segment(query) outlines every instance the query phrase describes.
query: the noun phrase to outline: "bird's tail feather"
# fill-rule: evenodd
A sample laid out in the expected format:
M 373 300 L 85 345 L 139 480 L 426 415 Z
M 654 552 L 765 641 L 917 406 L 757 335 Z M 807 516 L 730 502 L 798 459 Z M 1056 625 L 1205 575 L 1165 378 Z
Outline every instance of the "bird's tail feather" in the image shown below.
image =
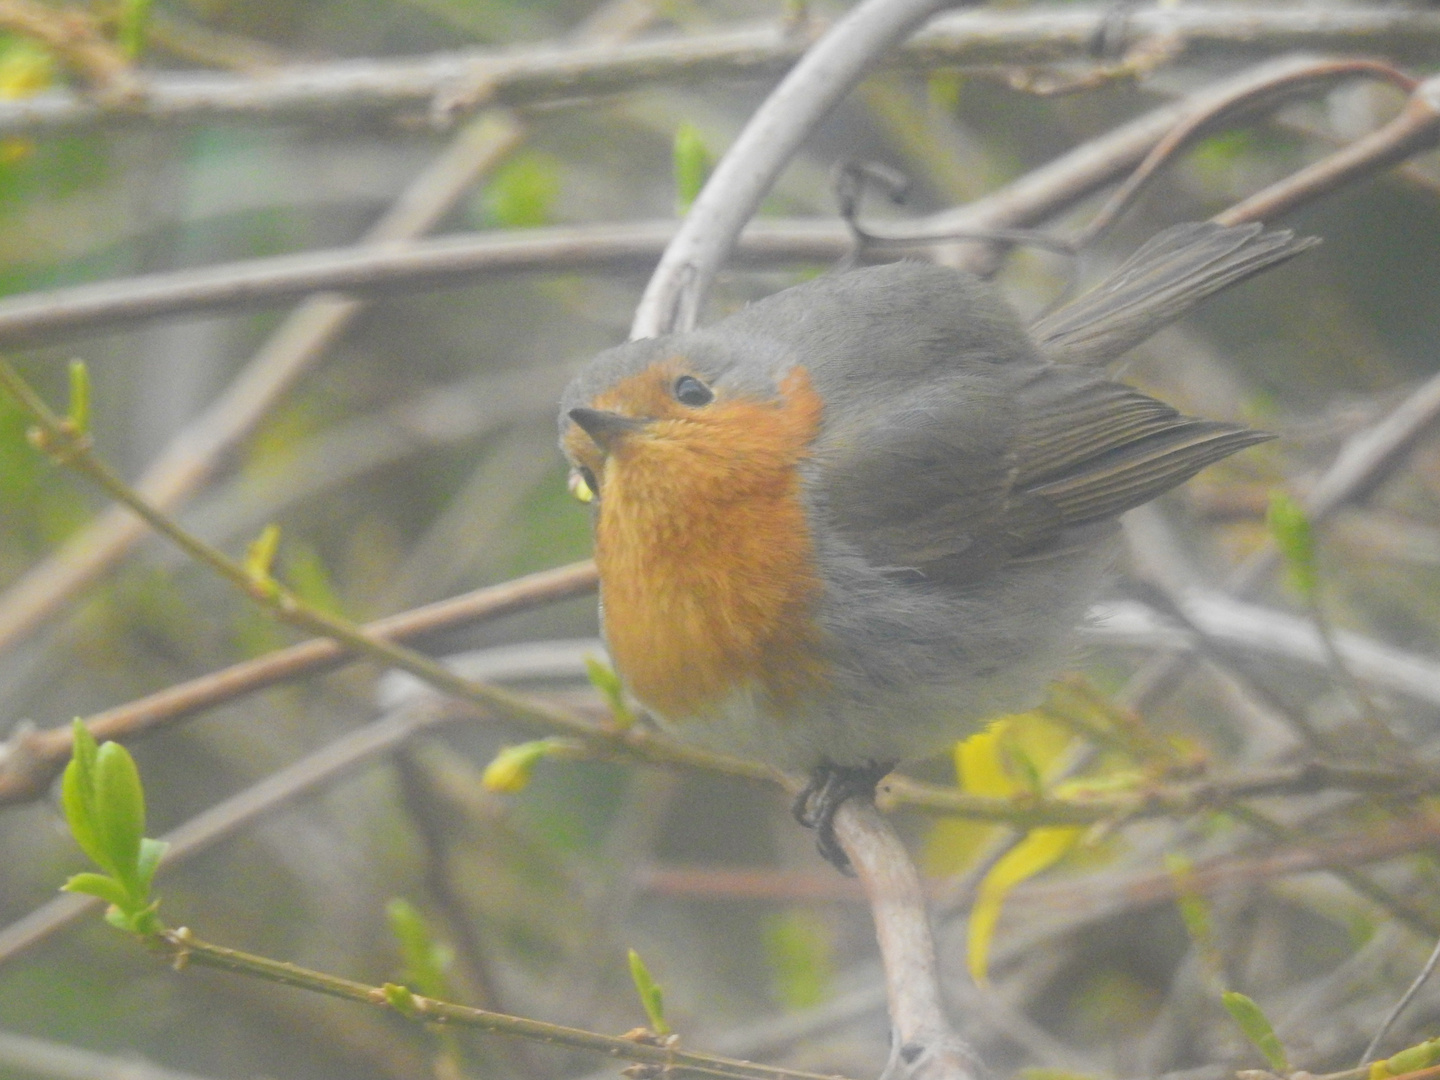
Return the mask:
M 1156 235 L 1101 284 L 1033 324 L 1030 332 L 1049 358 L 1064 363 L 1102 364 L 1116 358 L 1214 293 L 1297 255 L 1321 242 L 1315 237 L 1296 238 L 1290 230 L 1263 231 L 1261 224 L 1227 227 L 1211 222 L 1179 224 Z

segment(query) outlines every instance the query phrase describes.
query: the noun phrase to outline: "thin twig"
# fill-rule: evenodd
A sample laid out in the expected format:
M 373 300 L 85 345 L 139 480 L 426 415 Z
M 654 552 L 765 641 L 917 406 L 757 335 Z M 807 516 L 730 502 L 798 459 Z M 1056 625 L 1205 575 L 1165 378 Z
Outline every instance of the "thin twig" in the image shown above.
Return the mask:
M 1076 249 L 1087 247 L 1107 231 L 1159 170 L 1182 150 L 1226 120 L 1233 120 L 1266 106 L 1274 106 L 1288 97 L 1341 78 L 1367 76 L 1387 81 L 1402 88 L 1408 93 L 1415 90 L 1416 80 L 1385 64 L 1364 60 L 1338 60 L 1321 63 L 1310 69 L 1280 75 L 1271 84 L 1216 101 L 1210 111 L 1195 113 L 1174 127 L 1152 150 L 1071 241 Z M 1273 214 L 1238 216 L 1231 224 L 1257 220 L 1272 220 Z M 1227 214 L 1237 213 L 1233 207 Z
M 184 928 L 164 931 L 152 944 L 181 970 L 192 963 L 360 1003 L 381 1007 L 418 1023 L 451 1025 L 552 1045 L 603 1054 L 612 1057 L 660 1067 L 668 1073 L 739 1080 L 838 1080 L 830 1076 L 712 1056 L 665 1045 L 663 1041 L 622 1038 L 423 997 L 393 986 L 374 986 L 202 941 Z
M 363 308 L 358 301 L 323 294 L 312 297 L 293 311 L 217 399 L 171 441 L 135 484 L 138 493 L 158 507 L 169 509 L 184 501 L 207 481 L 220 460 L 250 433 Z M 57 550 L 0 593 L 0 653 L 8 650 L 127 554 L 147 532 L 130 514 L 111 508 L 74 534 Z M 369 232 L 365 242 L 382 245 L 427 232 L 463 195 L 476 178 L 502 159 L 518 138 L 518 130 L 504 118 L 483 117 L 457 135 L 455 139 L 408 188 Z
M 171 687 L 84 718 L 88 728 L 101 740 L 129 741 L 237 698 L 287 681 L 320 674 L 355 658 L 333 638 L 316 638 Z M 411 641 L 442 631 L 477 625 L 511 614 L 594 592 L 596 580 L 594 564 L 588 561 L 539 573 L 392 616 L 361 627 L 363 634 L 380 640 Z M 0 805 L 37 798 L 71 755 L 71 729 L 69 724 L 46 730 L 19 733 L 0 749 Z
M 1440 935 L 1440 917 L 1432 910 L 1418 907 L 1398 896 L 1385 886 L 1353 866 L 1344 863 L 1329 866 L 1329 872 L 1342 881 L 1358 894 L 1370 900 L 1385 911 L 1426 936 Z M 1279 822 L 1249 806 L 1233 806 L 1229 811 L 1234 817 L 1267 836 L 1292 845 L 1304 839 L 1304 833 Z
M 1437 941 L 1421 971 L 1384 1019 L 1363 1052 L 1357 1068 L 1363 1068 L 1373 1059 L 1381 1042 L 1399 1017 L 1434 973 L 1440 962 L 1440 941 Z
M 1181 817 L 1195 813 L 1230 809 L 1246 799 L 1306 795 L 1329 791 L 1359 792 L 1388 797 L 1407 798 L 1440 791 L 1440 775 L 1411 770 L 1350 766 L 1328 761 L 1313 761 L 1295 765 L 1186 782 L 1152 783 L 1128 792 L 1107 791 L 1063 797 L 1026 796 L 1012 799 L 972 795 L 953 788 L 913 780 L 902 775 L 893 775 L 882 784 L 883 807 L 904 807 L 1029 828 L 1050 825 L 1084 825 L 1116 820 L 1160 816 Z
M 191 123 L 223 118 L 263 121 L 298 119 L 328 122 L 338 115 L 382 116 L 429 111 L 434 102 L 460 87 L 489 86 L 488 94 L 473 95 L 467 104 L 527 105 L 699 80 L 772 78 L 793 63 L 810 43 L 810 22 L 802 31 L 773 24 L 724 29 L 712 33 L 661 37 L 619 47 L 581 46 L 520 49 L 505 53 L 479 49 L 408 58 L 293 65 L 269 72 L 264 79 L 209 72 L 136 73 L 137 99 L 122 111 L 112 111 L 79 95 L 59 90 L 0 104 L 0 136 L 74 129 L 105 122 Z M 1352 6 L 1320 9 L 1189 4 L 1180 7 L 1139 9 L 1128 16 L 1127 27 L 1133 39 L 1169 39 L 1194 55 L 1217 51 L 1226 56 L 1301 50 L 1360 53 L 1420 61 L 1430 57 L 1440 36 L 1440 13 Z M 899 66 L 1006 67 L 1090 60 L 1089 47 L 1110 8 L 1094 5 L 964 13 L 939 18 L 882 62 Z
M 1215 219 L 1224 225 L 1255 221 L 1276 221 L 1294 209 L 1342 187 L 1359 177 L 1368 176 L 1440 144 L 1440 77 L 1432 77 L 1418 84 L 1414 89 L 1403 111 L 1390 123 L 1232 207 Z
M 551 270 L 648 269 L 677 232 L 673 221 L 505 231 L 392 244 L 379 248 L 367 245 L 242 261 L 180 272 L 163 272 L 0 299 L 0 343 L 16 345 L 168 315 L 245 308 L 291 300 L 317 290 L 341 290 L 364 293 L 431 288 L 488 274 Z M 869 254 L 880 259 L 914 249 L 917 244 L 940 244 L 970 232 L 982 239 L 1004 239 L 1005 222 L 1038 221 L 1128 168 L 1131 160 L 1164 133 L 1166 143 L 1243 100 L 1248 109 L 1276 103 L 1279 88 L 1293 94 L 1374 67 L 1349 63 L 1285 61 L 1219 84 L 1175 106 L 1165 107 L 1083 147 L 992 195 L 958 210 L 910 222 L 880 238 Z M 773 219 L 749 224 L 736 243 L 736 263 L 742 266 L 835 261 L 852 251 L 852 239 L 841 222 Z M 1155 150 L 1128 183 L 1149 174 Z M 1285 187 L 1294 198 L 1308 190 L 1287 180 Z M 1043 182 L 1054 174 L 1061 186 Z

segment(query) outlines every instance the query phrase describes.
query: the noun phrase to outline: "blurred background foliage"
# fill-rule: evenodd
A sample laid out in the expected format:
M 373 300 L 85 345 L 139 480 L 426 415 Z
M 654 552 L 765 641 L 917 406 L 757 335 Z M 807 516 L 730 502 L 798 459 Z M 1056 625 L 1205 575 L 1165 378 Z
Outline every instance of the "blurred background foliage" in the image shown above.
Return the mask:
M 470 723 L 422 739 L 272 814 L 160 879 L 166 917 L 212 939 L 376 983 L 429 956 L 462 1000 L 614 1033 L 644 1022 L 625 964 L 633 945 L 665 988 L 670 1021 L 691 1046 L 773 1057 L 861 1077 L 884 1064 L 885 1038 L 868 912 L 814 854 L 777 792 L 727 780 L 561 760 L 544 762 L 523 794 L 494 796 L 478 782 L 486 761 L 520 733 Z M 560 270 L 375 298 L 180 514 L 193 529 L 237 553 L 269 521 L 284 529 L 278 574 L 317 606 L 363 620 L 587 556 L 590 530 L 554 448 L 554 404 L 569 373 L 592 352 L 623 339 L 645 275 Z M 1191 900 L 1189 921 L 1168 897 L 1099 904 L 1085 883 L 1165 871 L 1167 850 L 1191 860 L 1246 851 L 1254 836 L 1218 815 L 1086 835 L 1002 917 L 992 945 L 992 991 L 966 1000 L 965 1028 L 997 1073 L 1039 1066 L 1122 1077 L 1259 1061 L 1219 1009 L 1219 986 L 1243 989 L 1279 1018 L 1295 1059 L 1313 1070 L 1348 1066 L 1432 944 L 1326 874 L 1255 876 Z M 1283 438 L 1209 471 L 1151 515 L 1205 582 L 1261 543 L 1269 490 L 1305 487 L 1344 442 L 1436 370 L 1440 324 L 1440 202 L 1431 158 L 1351 187 L 1282 223 L 1325 239 L 1319 251 L 1217 301 L 1135 353 L 1126 376 L 1187 410 L 1267 425 Z M 355 243 L 450 138 L 418 116 L 387 123 L 329 117 L 306 121 L 120 122 L 0 142 L 0 295 Z M 579 1076 L 604 1063 L 559 1051 L 463 1036 L 445 1040 L 371 1011 L 199 970 L 175 975 L 92 918 L 0 965 L 0 1029 L 212 1077 Z M 880 72 L 819 128 L 766 203 L 765 215 L 834 217 L 829 170 L 841 158 L 880 159 L 914 179 L 908 205 L 866 213 L 909 217 L 973 199 L 1159 102 L 1238 67 L 1239 59 L 1211 55 L 1071 95 L 1042 96 L 969 72 Z M 670 218 L 771 85 L 757 80 L 649 88 L 529 110 L 524 141 L 441 223 L 437 233 Z M 158 543 L 147 543 L 0 661 L 0 723 L 54 726 L 295 640 L 232 591 Z M 585 0 L 124 0 L 87 9 L 148 68 L 264 70 L 282 63 L 558 41 L 593 11 Z M 94 376 L 94 432 L 102 454 L 134 477 L 243 370 L 286 314 L 276 309 L 174 318 L 80 335 L 13 354 L 51 401 L 64 398 L 64 359 L 83 356 Z M 160 833 L 376 716 L 376 671 L 362 665 L 239 700 L 134 745 Z M 1440 451 L 1426 442 L 1401 475 L 1323 534 L 1319 558 L 1332 620 L 1411 651 L 1440 655 Z M 1166 172 L 1080 271 L 1087 280 L 1169 222 L 1206 217 L 1394 113 L 1396 92 L 1348 84 L 1256 125 L 1216 133 Z M 0 586 L 16 581 L 103 508 L 101 498 L 27 446 L 24 416 L 0 396 Z M 50 797 L 0 811 L 0 920 L 9 923 L 45 902 L 79 862 Z M 1199 760 L 1265 760 L 1233 682 L 1204 671 L 1144 720 Z M 443 652 L 595 636 L 594 600 L 582 598 L 428 643 Z M 943 900 L 972 869 L 994 826 L 903 817 Z M 687 32 L 794 15 L 794 6 L 766 0 L 670 0 L 653 4 L 651 27 Z M 20 98 L 77 76 L 46 46 L 14 34 L 0 40 L 0 98 Z M 1265 670 L 1285 708 L 1344 731 L 1345 697 L 1314 671 Z M 999 276 L 1020 309 L 1034 313 L 1058 293 L 1069 268 L 1055 256 L 1018 251 Z M 1413 851 L 1377 871 L 1436 919 L 1434 852 Z M 712 315 L 824 268 L 794 267 L 724 275 Z M 1101 647 L 1076 657 L 1095 687 L 1118 691 L 1144 654 Z M 1436 710 L 1387 698 L 1382 705 L 1419 755 L 1434 749 Z M 1014 744 L 1038 776 L 1069 743 L 1071 732 L 1033 723 Z M 1436 1031 L 1440 992 L 1430 990 L 1403 1019 L 1396 1046 Z M 946 917 L 945 967 L 964 980 L 964 926 Z M 1316 804 L 1296 824 L 1324 831 L 1329 804 Z M 591 700 L 582 677 L 541 687 Z M 939 760 L 921 773 L 951 783 L 955 765 Z M 774 1027 L 787 1017 L 811 1023 L 788 1039 Z M 0 1059 L 0 1077 L 36 1075 Z M 1300 610 L 1279 585 L 1265 599 Z

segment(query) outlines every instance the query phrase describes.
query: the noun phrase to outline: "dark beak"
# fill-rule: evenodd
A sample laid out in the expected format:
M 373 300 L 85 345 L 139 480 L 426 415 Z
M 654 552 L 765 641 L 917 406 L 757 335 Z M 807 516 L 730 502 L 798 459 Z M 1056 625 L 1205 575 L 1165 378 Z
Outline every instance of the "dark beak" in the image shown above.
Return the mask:
M 608 452 L 618 439 L 643 427 L 647 421 L 615 412 L 584 408 L 574 408 L 568 414 L 569 418 L 592 438 L 602 451 Z

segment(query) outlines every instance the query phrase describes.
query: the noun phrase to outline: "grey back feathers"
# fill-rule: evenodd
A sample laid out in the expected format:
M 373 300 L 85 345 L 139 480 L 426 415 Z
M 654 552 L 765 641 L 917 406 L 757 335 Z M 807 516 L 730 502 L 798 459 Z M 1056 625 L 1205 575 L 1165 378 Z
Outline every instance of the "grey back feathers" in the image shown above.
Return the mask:
M 1026 331 L 990 285 L 968 274 L 927 264 L 903 262 L 825 276 L 768 297 L 709 327 L 681 335 L 630 343 L 598 357 L 567 393 L 562 415 L 611 384 L 663 358 L 679 356 L 720 393 L 771 397 L 790 368 L 805 367 L 824 403 L 822 425 L 805 468 L 805 492 L 812 511 L 873 567 L 910 571 L 936 586 L 963 587 L 1013 560 L 1031 560 L 1065 552 L 1099 525 L 1177 485 L 1207 465 L 1270 436 L 1234 425 L 1189 417 L 1095 370 L 1212 294 L 1304 251 L 1316 242 L 1286 233 L 1202 223 L 1177 226 L 1156 236 L 1099 286 Z

